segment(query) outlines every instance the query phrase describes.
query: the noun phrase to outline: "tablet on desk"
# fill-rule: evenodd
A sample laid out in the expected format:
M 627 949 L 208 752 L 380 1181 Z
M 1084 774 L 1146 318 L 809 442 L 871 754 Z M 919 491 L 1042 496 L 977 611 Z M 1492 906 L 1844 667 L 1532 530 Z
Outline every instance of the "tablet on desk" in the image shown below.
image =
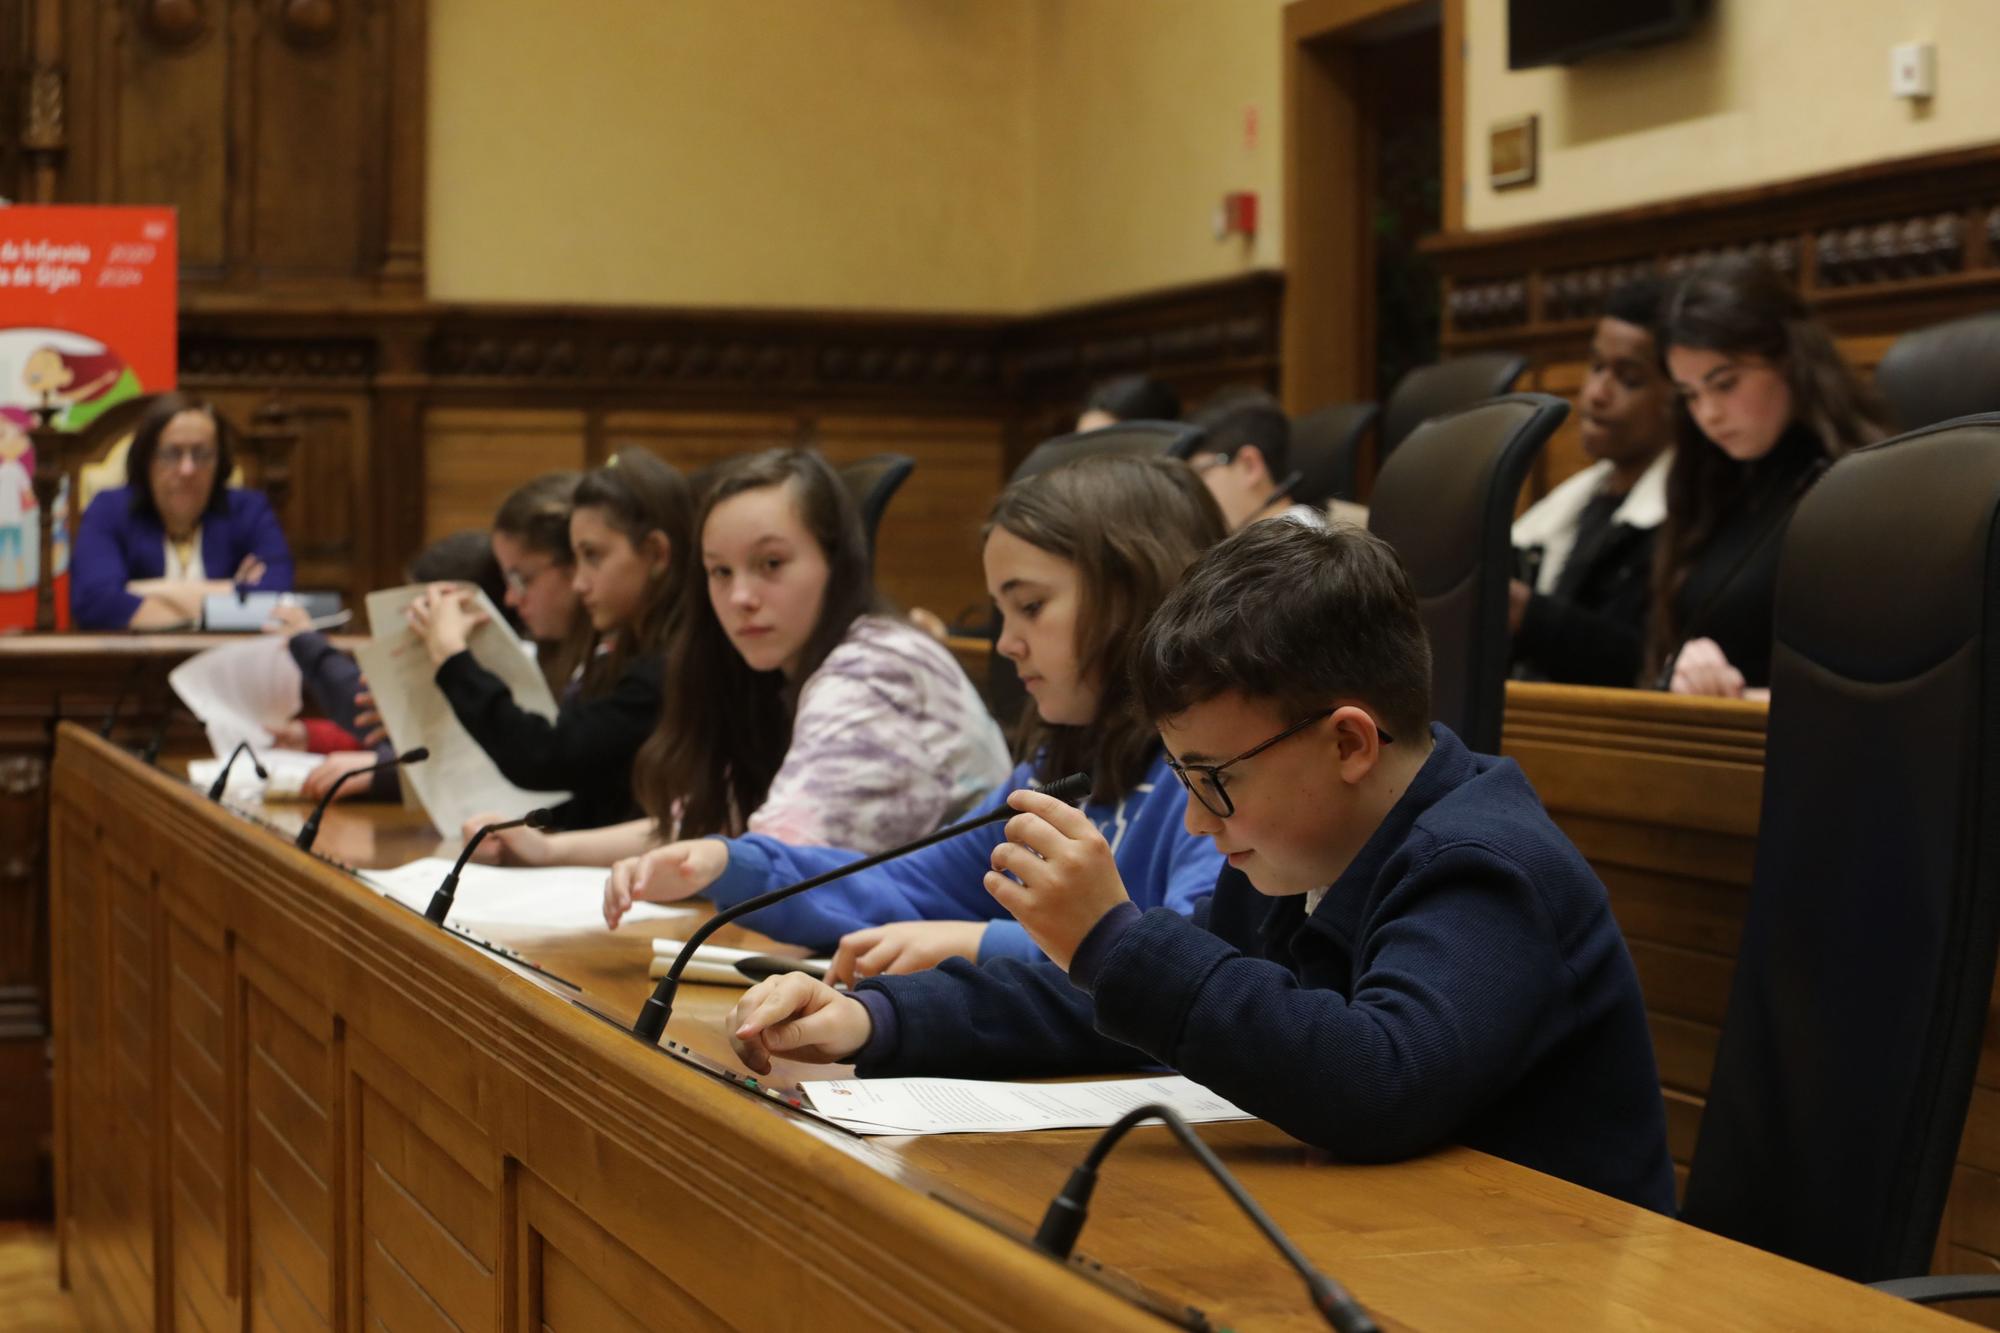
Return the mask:
M 281 605 L 300 606 L 313 621 L 317 622 L 342 614 L 341 599 L 337 592 L 288 592 L 246 591 L 205 597 L 202 604 L 202 629 L 213 632 L 258 632 L 270 621 L 275 611 Z

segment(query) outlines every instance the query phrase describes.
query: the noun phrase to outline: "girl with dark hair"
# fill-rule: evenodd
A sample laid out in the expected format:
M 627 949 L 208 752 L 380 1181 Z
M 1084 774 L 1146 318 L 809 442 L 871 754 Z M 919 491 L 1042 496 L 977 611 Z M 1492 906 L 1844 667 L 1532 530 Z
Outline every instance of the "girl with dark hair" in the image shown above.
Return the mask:
M 1132 702 L 1126 669 L 1131 643 L 1197 555 L 1224 536 L 1221 515 L 1200 479 L 1181 462 L 1105 456 L 1068 464 L 1009 487 L 996 502 L 986 526 L 983 558 L 988 587 L 1001 612 L 998 650 L 1015 664 L 1029 695 L 1016 750 L 1025 760 L 976 807 L 995 810 L 1015 788 L 1086 769 L 1095 779 L 1084 810 L 1109 843 L 1122 876 L 1142 908 L 1165 905 L 1186 915 L 1214 886 L 1222 861 L 1211 840 L 1189 836 L 1183 824 L 1184 800 L 1153 730 Z M 835 973 L 842 978 L 919 970 L 955 956 L 1040 958 L 1040 950 L 982 887 L 992 851 L 1006 838 L 998 822 L 750 916 L 745 924 L 779 939 L 835 952 Z M 719 908 L 855 859 L 854 851 L 794 846 L 757 834 L 672 843 L 615 872 L 606 889 L 605 918 L 614 926 L 634 900 L 672 901 L 704 890 Z
M 1102 381 L 1093 387 L 1079 416 L 1076 430 L 1086 431 L 1129 420 L 1178 420 L 1181 414 L 1181 401 L 1169 386 L 1145 374 L 1131 374 Z
M 510 492 L 497 511 L 490 535 L 491 552 L 504 581 L 504 606 L 519 620 L 521 629 L 538 645 L 544 675 L 559 697 L 572 687 L 589 650 L 593 631 L 589 619 L 581 614 L 573 585 L 574 561 L 569 538 L 571 505 L 581 474 L 563 470 L 539 476 Z
M 779 449 L 731 460 L 710 478 L 699 521 L 701 593 L 692 590 L 669 653 L 673 671 L 658 729 L 640 753 L 634 784 L 650 818 L 594 833 L 547 837 L 523 829 L 501 836 L 511 857 L 533 863 L 606 864 L 640 858 L 661 836 L 750 833 L 778 842 L 827 844 L 869 852 L 905 842 L 965 813 L 1007 769 L 1005 742 L 949 650 L 888 611 L 875 589 L 858 509 L 837 474 L 814 451 Z
M 201 595 L 231 587 L 287 592 L 294 585 L 292 556 L 269 502 L 259 492 L 227 486 L 235 464 L 233 431 L 209 402 L 177 392 L 161 395 L 138 425 L 127 455 L 127 485 L 99 492 L 83 515 L 73 551 L 71 601 L 73 619 L 79 629 L 157 629 L 182 624 L 199 617 Z M 158 580 L 187 584 L 186 593 L 162 588 L 143 594 L 128 591 L 128 583 Z
M 678 471 L 643 449 L 628 449 L 582 477 L 574 492 L 568 530 L 574 557 L 573 586 L 596 637 L 576 690 L 566 694 L 555 720 L 540 717 L 516 706 L 506 685 L 472 658 L 467 640 L 483 620 L 460 585 L 435 585 L 409 606 L 408 619 L 437 668 L 435 679 L 457 718 L 512 784 L 530 790 L 570 790 L 574 797 L 554 810 L 559 828 L 596 828 L 628 819 L 637 812 L 631 785 L 632 759 L 659 715 L 664 652 L 683 582 L 675 565 L 687 560 L 692 526 L 690 488 Z M 467 827 L 489 821 L 483 814 Z
M 1848 451 L 1884 438 L 1883 411 L 1839 355 L 1828 333 L 1780 274 L 1758 260 L 1728 260 L 1697 270 L 1670 297 L 1663 312 L 1661 338 L 1667 370 L 1679 395 L 1678 440 L 1667 482 L 1667 511 L 1654 566 L 1650 661 L 1675 692 L 1737 697 L 1768 685 L 1774 600 L 1782 536 L 1796 501 L 1830 463 Z

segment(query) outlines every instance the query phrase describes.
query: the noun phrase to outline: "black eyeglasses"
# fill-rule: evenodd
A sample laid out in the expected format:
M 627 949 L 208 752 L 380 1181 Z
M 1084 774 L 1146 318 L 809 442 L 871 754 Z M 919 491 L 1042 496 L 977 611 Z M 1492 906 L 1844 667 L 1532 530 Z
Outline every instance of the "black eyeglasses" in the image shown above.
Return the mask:
M 1221 818 L 1230 818 L 1235 810 L 1222 779 L 1223 771 L 1268 749 L 1337 712 L 1337 706 L 1312 714 L 1255 746 L 1220 764 L 1183 764 L 1170 755 L 1166 756 L 1166 763 L 1183 785 L 1207 811 Z M 1393 743 L 1393 737 L 1378 728 L 1378 738 L 1383 745 Z

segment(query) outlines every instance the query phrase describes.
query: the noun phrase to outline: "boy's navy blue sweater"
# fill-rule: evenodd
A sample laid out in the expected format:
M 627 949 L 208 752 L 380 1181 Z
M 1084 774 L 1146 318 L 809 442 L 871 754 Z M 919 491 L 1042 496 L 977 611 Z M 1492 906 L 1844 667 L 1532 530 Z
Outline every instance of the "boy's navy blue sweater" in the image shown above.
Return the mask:
M 1001 1077 L 1098 1071 L 1154 1062 L 1166 1064 L 1303 1140 L 1351 1161 L 1399 1160 L 1455 1141 L 1667 1214 L 1675 1205 L 1661 1094 L 1637 978 L 1600 881 L 1547 815 L 1514 761 L 1473 754 L 1440 725 L 1421 772 L 1308 919 L 1301 896 L 1264 897 L 1239 872 L 1226 869 L 1196 918 L 1121 905 L 1090 932 L 1066 977 L 1052 965 L 954 960 L 931 972 L 871 980 L 859 991 L 877 1025 L 856 1063 L 862 1075 L 920 1074 Z

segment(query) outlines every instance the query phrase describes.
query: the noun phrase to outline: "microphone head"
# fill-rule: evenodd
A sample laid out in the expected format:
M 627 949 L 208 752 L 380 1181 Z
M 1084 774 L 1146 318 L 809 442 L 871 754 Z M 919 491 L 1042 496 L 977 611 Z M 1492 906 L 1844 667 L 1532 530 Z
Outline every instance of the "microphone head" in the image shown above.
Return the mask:
M 250 756 L 254 771 L 259 779 L 265 781 L 269 781 L 269 774 L 261 763 L 257 759 L 253 751 Z
M 398 756 L 397 762 L 401 764 L 412 764 L 422 762 L 430 756 L 427 747 L 417 747 Z
M 552 821 L 553 815 L 552 810 L 548 808 L 536 808 L 526 813 L 522 818 L 523 823 L 527 828 L 539 830 L 548 827 Z
M 1077 801 L 1087 797 L 1092 787 L 1092 778 L 1088 772 L 1076 772 L 1037 788 L 1041 792 L 1066 803 Z

